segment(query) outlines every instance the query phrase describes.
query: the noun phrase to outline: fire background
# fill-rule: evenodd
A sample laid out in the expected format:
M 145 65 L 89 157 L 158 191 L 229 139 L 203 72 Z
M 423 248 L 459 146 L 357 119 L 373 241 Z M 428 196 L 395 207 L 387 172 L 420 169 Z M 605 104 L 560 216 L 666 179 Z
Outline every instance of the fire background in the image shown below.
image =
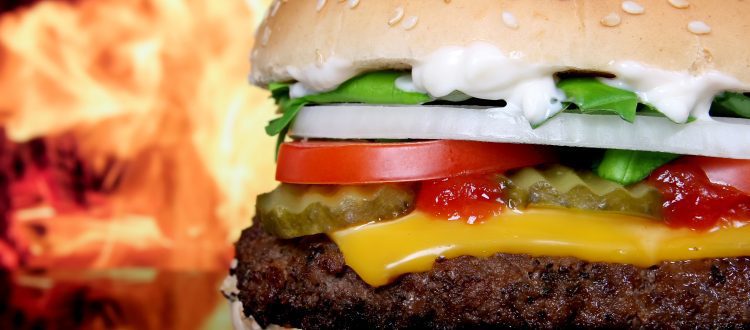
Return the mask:
M 247 76 L 255 26 L 261 21 L 269 0 L 0 0 L 0 245 L 0 329 L 230 329 L 229 309 L 218 290 L 232 258 L 233 242 L 250 223 L 256 194 L 273 189 L 273 139 L 264 135 L 263 127 L 273 115 L 272 103 L 265 91 L 249 86 Z

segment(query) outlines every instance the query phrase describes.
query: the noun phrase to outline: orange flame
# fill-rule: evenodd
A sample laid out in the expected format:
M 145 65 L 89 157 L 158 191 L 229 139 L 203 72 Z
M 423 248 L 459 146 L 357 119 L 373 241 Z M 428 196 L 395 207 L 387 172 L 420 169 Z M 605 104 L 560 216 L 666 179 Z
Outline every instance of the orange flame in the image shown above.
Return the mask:
M 44 267 L 111 267 L 150 266 L 171 269 L 225 269 L 231 256 L 231 244 L 250 223 L 255 195 L 273 188 L 273 142 L 261 129 L 273 113 L 266 92 L 247 86 L 248 55 L 253 39 L 254 23 L 269 1 L 229 1 L 89 0 L 72 3 L 49 1 L 0 17 L 0 91 L 0 120 L 11 140 L 20 143 L 43 136 L 51 146 L 72 138 L 80 156 L 93 173 L 116 173 L 104 179 L 113 189 L 84 212 L 64 210 L 48 199 L 25 203 L 12 212 L 12 230 L 29 244 L 30 265 Z

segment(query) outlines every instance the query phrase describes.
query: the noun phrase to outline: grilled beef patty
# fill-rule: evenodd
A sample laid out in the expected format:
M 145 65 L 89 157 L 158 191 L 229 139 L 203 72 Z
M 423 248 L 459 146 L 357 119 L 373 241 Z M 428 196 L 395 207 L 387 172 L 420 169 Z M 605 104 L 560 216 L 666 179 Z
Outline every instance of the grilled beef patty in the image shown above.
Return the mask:
M 353 270 L 346 266 L 342 255 L 335 244 L 324 235 L 285 240 L 272 237 L 256 225 L 244 231 L 236 249 L 238 286 L 245 313 L 254 317 L 261 325 L 276 324 L 307 329 L 424 328 L 446 329 L 467 328 L 558 328 L 565 327 L 588 328 L 733 328 L 750 326 L 750 257 L 728 258 L 667 262 L 648 268 L 619 264 L 593 263 L 567 257 L 535 257 L 527 255 L 496 254 L 489 258 L 463 257 L 448 260 L 438 259 L 431 271 L 401 276 L 389 285 L 375 288 L 362 281 Z

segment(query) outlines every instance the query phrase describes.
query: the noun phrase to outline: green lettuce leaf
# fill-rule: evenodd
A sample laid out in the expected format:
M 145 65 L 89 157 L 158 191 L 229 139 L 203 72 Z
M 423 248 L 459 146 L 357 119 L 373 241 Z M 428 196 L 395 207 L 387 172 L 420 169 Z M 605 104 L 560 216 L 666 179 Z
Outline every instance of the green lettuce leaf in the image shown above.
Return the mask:
M 433 100 L 429 95 L 422 93 L 405 91 L 396 87 L 396 81 L 403 73 L 395 71 L 379 71 L 360 75 L 343 83 L 335 90 L 293 99 L 289 97 L 290 83 L 270 83 L 268 88 L 280 110 L 281 116 L 270 121 L 265 128 L 266 133 L 271 136 L 278 135 L 277 144 L 277 155 L 280 144 L 284 142 L 288 130 L 294 119 L 302 108 L 310 104 L 353 103 L 382 104 L 421 104 Z
M 750 97 L 741 93 L 731 92 L 726 92 L 719 95 L 715 98 L 711 108 L 711 113 L 715 115 L 733 117 L 750 118 Z
M 288 131 L 289 128 L 290 127 L 286 126 L 278 133 L 276 146 L 275 149 L 274 160 L 277 161 L 279 152 L 281 146 L 284 142 L 286 138 Z
M 289 83 L 283 83 L 276 82 L 268 84 L 268 89 L 271 93 L 271 95 L 277 105 L 281 103 L 284 100 L 289 99 L 289 95 L 290 85 Z
M 679 155 L 668 153 L 626 150 L 608 149 L 604 154 L 602 160 L 594 170 L 600 177 L 625 185 L 633 184 L 641 181 L 650 175 L 654 170 L 680 156 Z
M 433 100 L 427 94 L 405 91 L 396 87 L 396 79 L 404 74 L 396 71 L 379 71 L 360 75 L 345 82 L 336 89 L 332 91 L 307 96 L 302 99 L 314 104 L 347 103 L 388 104 L 402 104 L 406 105 L 421 104 Z
M 635 93 L 606 85 L 595 78 L 571 78 L 562 80 L 558 83 L 558 87 L 565 93 L 568 99 L 565 101 L 575 104 L 582 113 L 594 114 L 601 113 L 613 113 L 618 115 L 625 120 L 632 123 L 635 119 L 638 106 L 638 99 Z
M 308 102 L 303 99 L 289 99 L 288 97 L 279 101 L 279 106 L 282 110 L 282 116 L 271 120 L 265 128 L 266 133 L 271 136 L 279 134 L 286 131 L 285 130 L 291 123 L 298 113 Z

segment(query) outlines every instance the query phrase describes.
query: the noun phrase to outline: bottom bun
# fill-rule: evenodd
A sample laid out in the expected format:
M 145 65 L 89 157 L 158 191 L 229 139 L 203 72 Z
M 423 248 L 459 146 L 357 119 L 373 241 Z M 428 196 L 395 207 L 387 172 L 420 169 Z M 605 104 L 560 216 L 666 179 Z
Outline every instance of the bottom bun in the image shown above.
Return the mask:
M 447 260 L 437 260 L 431 271 L 401 276 L 389 285 L 375 288 L 365 283 L 347 266 L 337 246 L 323 234 L 284 241 L 269 235 L 256 225 L 243 232 L 236 251 L 238 261 L 236 270 L 238 294 L 246 315 L 252 315 L 262 327 L 271 324 L 308 329 L 382 328 L 556 328 L 565 327 L 588 328 L 696 328 L 749 327 L 750 320 L 750 257 L 726 258 L 669 262 L 646 268 L 621 264 L 593 263 L 567 257 L 534 257 L 526 255 L 496 254 L 488 258 L 463 257 Z

